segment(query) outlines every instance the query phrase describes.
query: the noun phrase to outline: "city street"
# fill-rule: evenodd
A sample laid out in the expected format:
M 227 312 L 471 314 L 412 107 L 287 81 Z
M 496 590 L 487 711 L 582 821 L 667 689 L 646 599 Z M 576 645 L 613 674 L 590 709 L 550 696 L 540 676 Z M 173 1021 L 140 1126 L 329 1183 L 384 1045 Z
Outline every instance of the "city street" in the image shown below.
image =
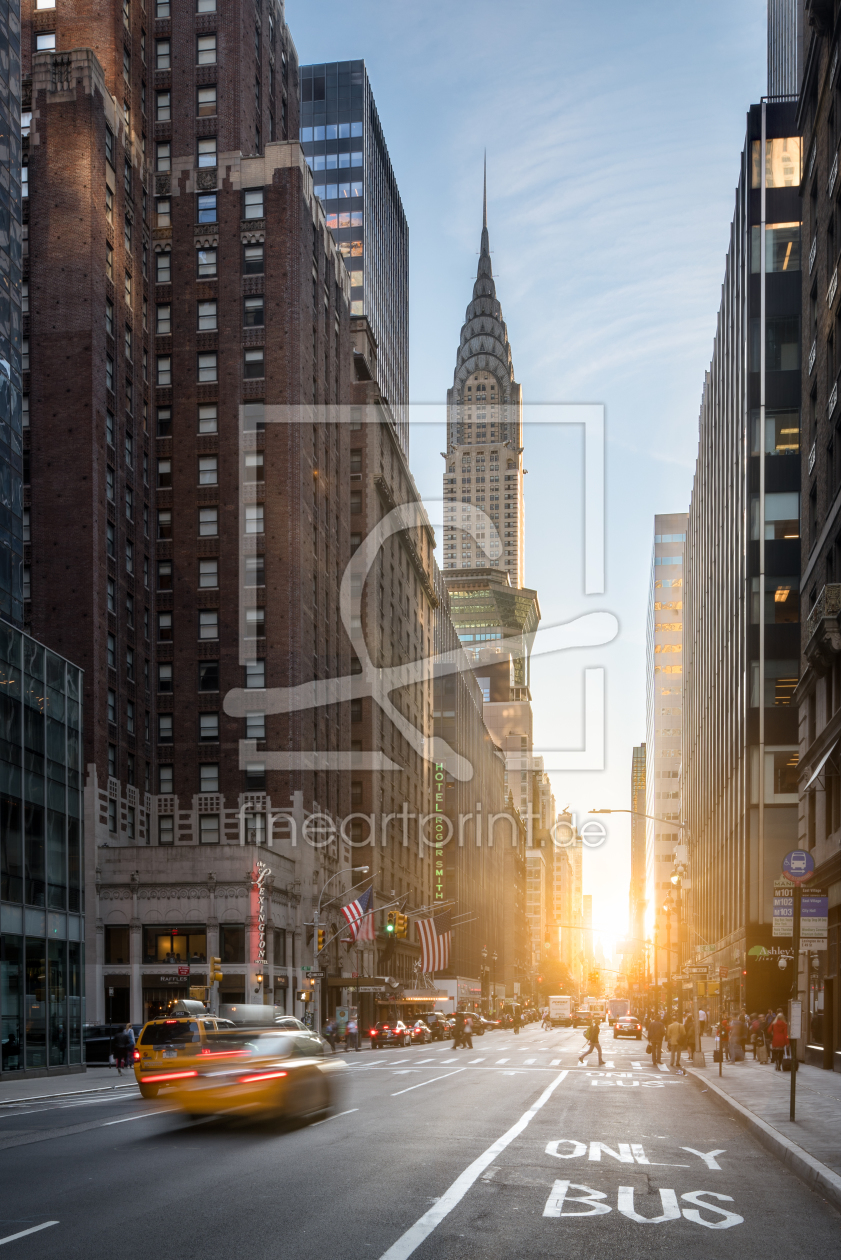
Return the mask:
M 506 1031 L 474 1039 L 473 1051 L 452 1051 L 450 1043 L 348 1055 L 347 1093 L 333 1118 L 289 1129 L 182 1119 L 165 1101 L 145 1102 L 137 1097 L 47 1100 L 0 1108 L 0 1174 L 4 1191 L 0 1235 L 10 1257 L 110 1260 L 176 1254 L 182 1259 L 229 1251 L 254 1257 L 419 1257 L 602 1255 L 789 1257 L 796 1236 L 795 1254 L 829 1254 L 837 1248 L 839 1214 L 794 1177 L 690 1078 L 651 1067 L 642 1043 L 603 1036 L 604 1064 L 577 1065 L 582 1033 L 529 1026 L 517 1037 Z

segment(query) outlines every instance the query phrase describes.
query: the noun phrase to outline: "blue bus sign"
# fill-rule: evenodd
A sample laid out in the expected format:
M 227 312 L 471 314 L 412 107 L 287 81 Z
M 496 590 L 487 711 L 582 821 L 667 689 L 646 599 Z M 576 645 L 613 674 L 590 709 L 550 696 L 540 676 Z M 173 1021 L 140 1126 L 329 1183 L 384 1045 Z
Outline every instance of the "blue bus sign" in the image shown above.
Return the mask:
M 814 873 L 815 867 L 814 859 L 808 851 L 801 849 L 796 849 L 786 854 L 782 863 L 782 869 L 787 878 L 797 884 L 808 881 Z

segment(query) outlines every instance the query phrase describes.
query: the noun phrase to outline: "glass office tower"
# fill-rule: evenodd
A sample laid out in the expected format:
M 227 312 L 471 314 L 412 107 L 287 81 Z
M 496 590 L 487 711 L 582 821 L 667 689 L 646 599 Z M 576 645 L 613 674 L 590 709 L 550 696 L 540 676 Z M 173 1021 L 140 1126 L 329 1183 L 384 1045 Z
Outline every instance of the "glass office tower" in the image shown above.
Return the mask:
M 82 1068 L 84 930 L 82 826 L 82 671 L 16 629 L 0 621 L 0 1040 L 2 1044 L 2 1076 Z
M 0 616 L 19 625 L 23 625 L 23 522 L 22 499 L 21 379 L 22 366 L 21 315 L 21 179 L 28 169 L 21 166 L 21 147 L 20 5 L 0 0 L 0 43 L 6 55 L 0 61 Z M 28 119 L 24 119 L 24 127 L 28 131 Z
M 316 195 L 322 200 L 328 220 L 351 276 L 351 316 L 367 316 L 377 344 L 377 382 L 390 405 L 404 450 L 408 453 L 409 353 L 409 253 L 408 226 L 363 60 L 300 67 L 301 142 L 313 175 Z

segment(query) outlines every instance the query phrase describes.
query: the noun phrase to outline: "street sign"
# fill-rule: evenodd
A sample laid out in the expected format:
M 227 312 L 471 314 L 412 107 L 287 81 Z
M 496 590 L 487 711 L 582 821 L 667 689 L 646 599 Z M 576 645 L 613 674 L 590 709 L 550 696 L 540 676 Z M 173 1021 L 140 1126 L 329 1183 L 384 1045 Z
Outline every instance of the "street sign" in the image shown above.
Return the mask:
M 728 977 L 729 969 L 725 966 L 719 966 L 719 980 L 726 980 Z
M 795 885 L 786 879 L 775 881 L 774 889 L 772 919 L 772 937 L 791 937 L 793 932 L 794 898 Z
M 376 986 L 358 986 L 357 992 L 362 994 L 367 993 L 376 993 L 380 992 L 380 987 Z
M 307 968 L 310 979 L 319 979 L 324 977 L 325 973 L 322 971 L 318 971 Z
M 705 976 L 708 974 L 708 968 L 706 964 L 700 965 L 689 965 L 685 968 L 688 975 Z
M 802 1001 L 791 999 L 789 1002 L 789 1028 L 788 1033 L 790 1040 L 799 1040 L 802 1035 Z
M 185 966 L 178 966 L 178 970 L 177 968 L 178 975 L 182 977 L 190 975 L 190 969 L 189 965 Z
M 815 867 L 814 859 L 808 851 L 801 849 L 795 849 L 786 854 L 782 863 L 782 871 L 789 879 L 798 884 L 808 881 L 814 873 Z
M 801 895 L 801 941 L 813 942 L 827 937 L 828 923 L 828 894 L 823 890 L 811 889 Z

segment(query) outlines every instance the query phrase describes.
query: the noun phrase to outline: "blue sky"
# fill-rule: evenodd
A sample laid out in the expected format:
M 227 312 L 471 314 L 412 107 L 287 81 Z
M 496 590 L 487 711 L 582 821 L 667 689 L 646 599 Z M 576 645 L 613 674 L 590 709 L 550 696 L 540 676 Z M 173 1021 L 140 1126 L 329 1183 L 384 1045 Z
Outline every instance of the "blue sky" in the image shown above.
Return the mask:
M 645 738 L 644 643 L 653 513 L 687 509 L 696 452 L 698 407 L 715 327 L 747 109 L 765 90 L 765 0 L 585 4 L 580 0 L 534 0 L 518 5 L 490 0 L 411 6 L 371 0 L 288 0 L 287 16 L 302 63 L 365 58 L 408 220 L 411 246 L 411 399 L 440 404 L 451 381 L 459 333 L 475 276 L 481 224 L 482 154 L 488 150 L 489 224 L 495 276 L 525 401 L 604 402 L 607 416 L 607 589 L 604 597 L 582 597 L 580 556 L 580 439 L 572 432 L 526 436 L 526 582 L 538 588 L 544 621 L 554 623 L 597 607 L 617 613 L 622 631 L 610 647 L 558 656 L 533 671 L 536 741 L 571 748 L 580 740 L 581 670 L 586 663 L 607 667 L 607 770 L 552 775 L 558 806 L 571 804 L 582 820 L 591 806 L 628 807 L 632 745 Z M 605 847 L 586 858 L 585 890 L 594 894 L 594 922 L 610 929 L 627 914 L 628 826 L 616 818 Z M 425 495 L 440 498 L 442 433 L 426 427 L 412 436 L 412 468 Z

